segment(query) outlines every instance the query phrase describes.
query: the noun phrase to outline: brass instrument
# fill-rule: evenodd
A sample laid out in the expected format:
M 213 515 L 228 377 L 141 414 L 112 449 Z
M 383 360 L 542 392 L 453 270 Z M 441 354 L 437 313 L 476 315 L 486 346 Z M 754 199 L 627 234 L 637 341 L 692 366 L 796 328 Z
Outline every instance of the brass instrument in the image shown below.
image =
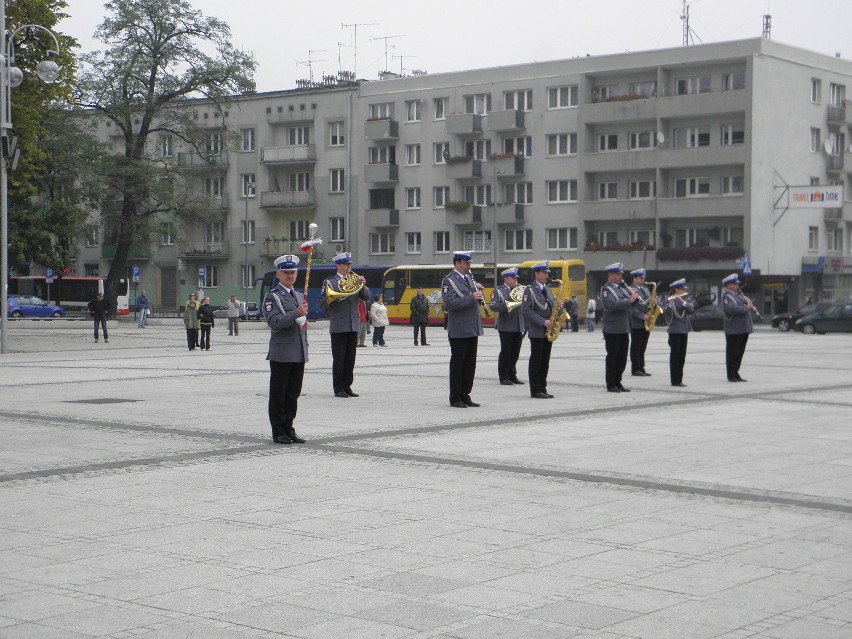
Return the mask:
M 508 312 L 511 312 L 518 308 L 523 302 L 523 297 L 526 286 L 522 285 L 516 285 L 510 292 L 509 299 L 505 300 L 505 304 Z
M 657 319 L 663 310 L 658 304 L 656 295 L 657 283 L 655 282 L 647 282 L 650 286 L 650 296 L 647 302 L 647 319 L 645 320 L 644 327 L 646 331 L 651 332 L 654 327 L 655 327 Z
M 364 288 L 364 281 L 358 282 L 358 276 L 354 271 L 350 271 L 349 273 L 339 280 L 338 287 L 339 291 L 327 286 L 325 292 L 326 300 L 329 304 L 336 301 L 358 294 Z
M 555 303 L 549 319 L 552 323 L 551 329 L 545 329 L 545 337 L 550 342 L 555 342 L 558 338 L 560 334 L 562 324 L 571 317 L 564 307 L 570 296 L 570 287 L 565 287 L 568 289 L 564 298 L 560 303 Z M 553 283 L 557 283 L 562 286 L 562 280 L 552 280 Z

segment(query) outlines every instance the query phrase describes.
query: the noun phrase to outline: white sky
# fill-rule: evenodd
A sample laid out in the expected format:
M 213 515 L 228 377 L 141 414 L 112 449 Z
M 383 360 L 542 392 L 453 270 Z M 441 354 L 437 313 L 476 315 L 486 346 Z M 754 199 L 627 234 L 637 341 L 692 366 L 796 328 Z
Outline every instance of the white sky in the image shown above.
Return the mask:
M 392 71 L 420 69 L 433 73 L 593 55 L 610 54 L 680 46 L 682 42 L 681 0 L 376 0 L 316 0 L 307 3 L 288 0 L 190 0 L 195 7 L 230 24 L 233 45 L 253 51 L 258 62 L 256 77 L 258 91 L 294 88 L 296 78 L 309 78 L 309 66 L 298 63 L 313 59 L 313 78 L 319 80 L 323 74 L 337 74 L 340 59 L 343 70 L 353 70 L 353 30 L 340 25 L 358 23 L 357 77 L 373 79 L 385 68 L 385 47 L 382 38 L 390 35 L 387 66 Z M 852 59 L 852 0 L 690 0 L 690 24 L 697 44 L 760 37 L 763 13 L 772 14 L 772 40 L 825 54 Z M 104 48 L 91 37 L 104 15 L 103 0 L 69 0 L 69 18 L 58 25 L 58 30 L 79 39 L 82 52 Z

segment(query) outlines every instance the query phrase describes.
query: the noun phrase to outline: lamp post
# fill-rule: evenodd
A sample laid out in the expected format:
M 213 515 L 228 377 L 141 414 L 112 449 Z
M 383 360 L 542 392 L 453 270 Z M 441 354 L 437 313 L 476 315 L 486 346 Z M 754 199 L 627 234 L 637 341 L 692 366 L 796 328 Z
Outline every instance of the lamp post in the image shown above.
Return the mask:
M 12 128 L 10 89 L 20 86 L 23 81 L 23 72 L 15 66 L 15 37 L 28 30 L 39 31 L 48 35 L 52 40 L 55 48 L 47 50 L 47 58 L 37 65 L 36 72 L 40 79 L 47 83 L 52 83 L 59 76 L 60 70 L 58 65 L 49 58 L 59 54 L 59 43 L 54 33 L 46 27 L 29 24 L 17 28 L 7 35 L 6 30 L 6 14 L 5 1 L 0 0 L 0 111 L 0 133 L 2 133 L 2 157 L 0 157 L 0 353 L 7 354 L 8 314 L 8 172 L 16 167 L 19 152 L 16 148 L 16 140 L 9 135 Z
M 249 210 L 249 198 L 255 195 L 255 181 L 246 181 L 245 206 L 244 238 L 245 246 L 244 271 L 244 302 L 246 306 L 246 322 L 249 318 L 248 313 L 248 294 L 249 282 L 248 259 L 249 233 L 249 218 L 248 214 Z

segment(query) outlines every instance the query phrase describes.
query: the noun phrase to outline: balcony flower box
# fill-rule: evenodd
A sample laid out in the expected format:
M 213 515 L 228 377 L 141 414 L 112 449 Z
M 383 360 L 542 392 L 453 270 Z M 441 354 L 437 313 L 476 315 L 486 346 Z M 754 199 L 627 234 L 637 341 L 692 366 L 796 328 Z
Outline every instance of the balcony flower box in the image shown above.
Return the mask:
M 451 211 L 459 212 L 467 210 L 471 205 L 471 203 L 466 201 L 449 201 L 445 203 L 444 208 Z
M 744 251 L 742 247 L 689 247 L 687 248 L 665 248 L 657 251 L 657 258 L 659 262 L 670 261 L 677 261 L 698 262 L 702 260 L 715 262 L 724 261 L 733 261 L 744 256 Z

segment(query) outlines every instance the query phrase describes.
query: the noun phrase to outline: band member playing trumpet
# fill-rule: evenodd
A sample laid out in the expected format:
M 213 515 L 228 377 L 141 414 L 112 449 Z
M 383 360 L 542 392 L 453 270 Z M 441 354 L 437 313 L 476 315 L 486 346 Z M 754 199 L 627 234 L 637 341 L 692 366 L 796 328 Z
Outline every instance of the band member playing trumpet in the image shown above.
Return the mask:
M 495 288 L 492 294 L 490 306 L 491 310 L 499 313 L 495 325 L 499 335 L 501 348 L 498 358 L 498 374 L 501 385 L 524 384 L 518 379 L 516 367 L 523 341 L 524 325 L 524 319 L 523 314 L 518 307 L 521 303 L 512 299 L 512 290 L 518 286 L 518 268 L 510 268 L 502 271 L 503 284 Z
M 722 310 L 724 331 L 726 340 L 726 360 L 727 378 L 729 382 L 745 382 L 746 380 L 739 376 L 739 372 L 749 335 L 753 330 L 753 324 L 752 313 L 753 305 L 752 301 L 740 292 L 740 280 L 735 272 L 721 280 L 725 290 L 722 295 Z
M 645 369 L 645 354 L 650 333 L 645 327 L 645 323 L 648 318 L 648 301 L 650 297 L 650 291 L 645 285 L 647 273 L 644 267 L 631 271 L 632 281 L 632 289 L 639 294 L 637 302 L 631 306 L 630 313 L 631 332 L 630 347 L 631 375 L 636 376 L 651 376 Z
M 622 383 L 622 376 L 626 366 L 629 347 L 630 323 L 630 307 L 639 298 L 639 294 L 629 289 L 622 281 L 622 262 L 609 264 L 605 269 L 607 276 L 607 283 L 600 289 L 600 297 L 603 310 L 603 321 L 602 325 L 606 349 L 606 384 L 608 392 L 631 392 Z
M 324 281 L 319 302 L 320 306 L 326 313 L 329 319 L 329 327 L 333 365 L 333 390 L 336 397 L 342 398 L 359 397 L 352 389 L 358 334 L 360 326 L 359 300 L 370 301 L 370 291 L 364 284 L 366 279 L 362 276 L 349 277 L 351 269 L 351 253 L 347 252 L 339 254 L 333 258 L 338 273 Z M 352 278 L 360 288 L 348 296 L 342 288 L 344 280 L 348 283 Z
M 670 349 L 670 380 L 672 386 L 681 387 L 687 386 L 683 382 L 683 373 L 687 349 L 688 334 L 692 329 L 689 316 L 694 312 L 694 305 L 686 296 L 687 289 L 686 280 L 683 278 L 671 283 L 667 303 L 663 311 L 663 315 L 668 327 L 668 342 Z
M 551 318 L 556 301 L 552 292 L 546 285 L 550 273 L 548 262 L 542 262 L 532 267 L 534 282 L 525 288 L 522 309 L 530 341 L 530 356 L 528 370 L 531 397 L 542 399 L 554 398 L 547 391 L 547 378 L 549 370 L 549 364 L 553 342 L 547 338 L 547 331 L 555 328 L 557 336 L 560 327 L 554 327 L 554 322 Z
M 472 251 L 456 251 L 453 255 L 454 269 L 443 279 L 442 286 L 443 309 L 446 314 L 446 326 L 451 352 L 449 371 L 449 402 L 451 406 L 459 408 L 478 407 L 479 403 L 473 402 L 470 396 L 475 376 L 478 340 L 483 333 L 480 307 L 483 302 L 482 286 L 476 283 L 470 274 Z

